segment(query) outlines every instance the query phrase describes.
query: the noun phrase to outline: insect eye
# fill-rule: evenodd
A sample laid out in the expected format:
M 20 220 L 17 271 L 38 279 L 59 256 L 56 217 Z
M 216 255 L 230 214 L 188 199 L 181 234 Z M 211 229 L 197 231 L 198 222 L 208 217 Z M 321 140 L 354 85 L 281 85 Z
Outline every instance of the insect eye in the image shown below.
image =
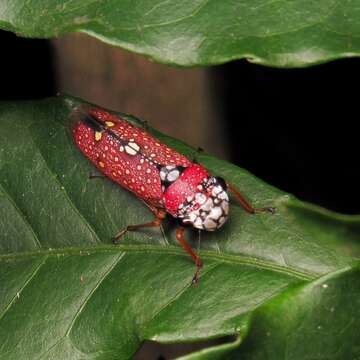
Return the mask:
M 220 177 L 216 177 L 216 180 L 219 185 L 221 185 L 221 187 L 225 190 L 227 190 L 227 185 L 224 179 Z

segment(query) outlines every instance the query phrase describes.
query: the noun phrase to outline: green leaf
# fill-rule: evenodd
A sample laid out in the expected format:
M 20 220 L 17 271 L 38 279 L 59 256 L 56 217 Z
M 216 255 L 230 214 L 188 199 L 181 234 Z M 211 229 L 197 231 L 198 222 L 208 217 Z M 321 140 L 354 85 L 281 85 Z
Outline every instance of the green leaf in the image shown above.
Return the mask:
M 125 49 L 146 55 L 159 62 L 187 66 L 217 64 L 235 59 L 246 58 L 251 62 L 280 67 L 299 67 L 343 57 L 358 56 L 360 51 L 360 9 L 357 0 L 340 1 L 332 0 L 317 0 L 278 1 L 250 0 L 239 1 L 225 0 L 149 1 L 111 0 L 104 2 L 85 0 L 72 1 L 20 0 L 2 0 L 0 11 L 0 27 L 23 36 L 42 38 L 56 37 L 65 33 L 78 31 L 87 33 L 113 45 L 119 46 Z
M 220 174 L 236 185 L 255 206 L 276 205 L 276 214 L 249 215 L 233 201 L 230 220 L 222 229 L 212 233 L 202 233 L 201 256 L 205 263 L 198 288 L 192 288 L 190 283 L 194 270 L 193 262 L 176 242 L 174 234 L 175 222 L 166 220 L 163 228 L 129 233 L 118 246 L 112 245 L 110 239 L 118 230 L 129 224 L 149 221 L 152 217 L 147 208 L 131 194 L 107 179 L 88 179 L 94 167 L 83 157 L 74 144 L 69 129 L 68 113 L 82 101 L 68 97 L 59 97 L 40 101 L 18 102 L 4 102 L 0 104 L 0 359 L 129 359 L 146 339 L 166 343 L 199 341 L 230 335 L 236 336 L 234 342 L 189 354 L 188 359 L 329 359 L 359 358 L 360 350 L 358 345 L 360 278 L 358 272 L 360 248 L 360 217 L 339 215 L 299 201 L 265 184 L 244 170 L 205 154 L 199 155 L 199 161 L 215 174 Z M 182 143 L 150 130 L 163 141 L 190 157 L 194 150 Z M 190 230 L 185 235 L 194 248 L 197 243 L 197 233 Z M 135 118 L 122 114 L 130 121 L 142 126 Z

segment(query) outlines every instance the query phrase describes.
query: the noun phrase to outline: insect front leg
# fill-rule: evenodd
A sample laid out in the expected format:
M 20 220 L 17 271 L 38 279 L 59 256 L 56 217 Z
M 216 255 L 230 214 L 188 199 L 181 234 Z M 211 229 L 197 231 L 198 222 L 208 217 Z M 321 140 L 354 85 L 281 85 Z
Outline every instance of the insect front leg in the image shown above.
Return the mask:
M 203 263 L 199 256 L 194 252 L 190 246 L 185 240 L 184 235 L 184 231 L 185 231 L 184 227 L 179 227 L 176 231 L 176 237 L 177 241 L 181 244 L 185 251 L 190 255 L 194 262 L 196 266 L 196 270 L 193 277 L 192 281 L 192 285 L 196 285 L 198 283 L 200 271 L 203 266 Z
M 114 236 L 113 241 L 114 244 L 118 244 L 121 237 L 127 233 L 129 231 L 134 231 L 138 230 L 142 228 L 155 227 L 160 227 L 162 223 L 166 216 L 166 212 L 162 209 L 156 207 L 149 204 L 144 201 L 145 205 L 150 209 L 155 216 L 154 220 L 150 222 L 141 224 L 129 225 L 120 231 Z
M 235 186 L 230 183 L 227 182 L 226 184 L 229 191 L 233 193 L 237 200 L 244 209 L 248 212 L 252 214 L 267 212 L 272 214 L 276 212 L 274 207 L 270 207 L 254 208 L 241 194 L 236 188 Z

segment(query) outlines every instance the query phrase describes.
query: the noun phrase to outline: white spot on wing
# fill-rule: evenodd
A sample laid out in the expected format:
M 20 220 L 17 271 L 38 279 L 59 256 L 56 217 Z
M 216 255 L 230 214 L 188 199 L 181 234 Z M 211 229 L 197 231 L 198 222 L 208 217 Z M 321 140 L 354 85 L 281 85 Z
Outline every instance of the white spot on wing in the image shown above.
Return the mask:
M 174 181 L 178 178 L 180 174 L 178 170 L 174 170 L 172 171 L 168 174 L 167 179 L 169 182 L 173 182 Z
M 138 152 L 131 147 L 127 145 L 126 144 L 125 149 L 126 153 L 130 155 L 136 155 L 137 153 Z
M 163 179 L 163 182 L 166 178 L 166 173 L 164 171 L 160 171 L 160 177 L 162 181 Z
M 140 148 L 139 145 L 132 141 L 131 140 L 128 144 L 128 146 L 129 146 L 135 150 L 136 152 L 139 151 Z

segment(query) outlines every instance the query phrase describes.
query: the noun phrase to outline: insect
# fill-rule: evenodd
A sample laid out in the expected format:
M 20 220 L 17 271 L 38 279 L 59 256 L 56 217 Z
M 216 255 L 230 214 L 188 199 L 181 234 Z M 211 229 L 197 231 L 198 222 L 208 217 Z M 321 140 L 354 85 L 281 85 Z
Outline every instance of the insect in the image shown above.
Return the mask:
M 114 240 L 116 244 L 125 233 L 148 227 L 159 227 L 168 213 L 178 220 L 180 224 L 176 231 L 176 238 L 195 263 L 196 269 L 192 283 L 197 283 L 203 262 L 186 241 L 184 235 L 185 226 L 191 226 L 199 230 L 214 231 L 222 227 L 229 216 L 229 201 L 228 190 L 232 193 L 244 209 L 249 213 L 268 212 L 273 213 L 274 209 L 270 207 L 260 208 L 255 208 L 251 206 L 234 186 L 220 177 L 211 176 L 205 168 L 199 164 L 190 160 L 162 143 L 144 130 L 134 126 L 124 119 L 100 109 L 84 106 L 80 106 L 74 110 L 71 116 L 75 122 L 72 129 L 75 142 L 83 154 L 107 177 L 133 193 L 144 202 L 154 215 L 154 220 L 143 224 L 128 225 L 114 236 Z

